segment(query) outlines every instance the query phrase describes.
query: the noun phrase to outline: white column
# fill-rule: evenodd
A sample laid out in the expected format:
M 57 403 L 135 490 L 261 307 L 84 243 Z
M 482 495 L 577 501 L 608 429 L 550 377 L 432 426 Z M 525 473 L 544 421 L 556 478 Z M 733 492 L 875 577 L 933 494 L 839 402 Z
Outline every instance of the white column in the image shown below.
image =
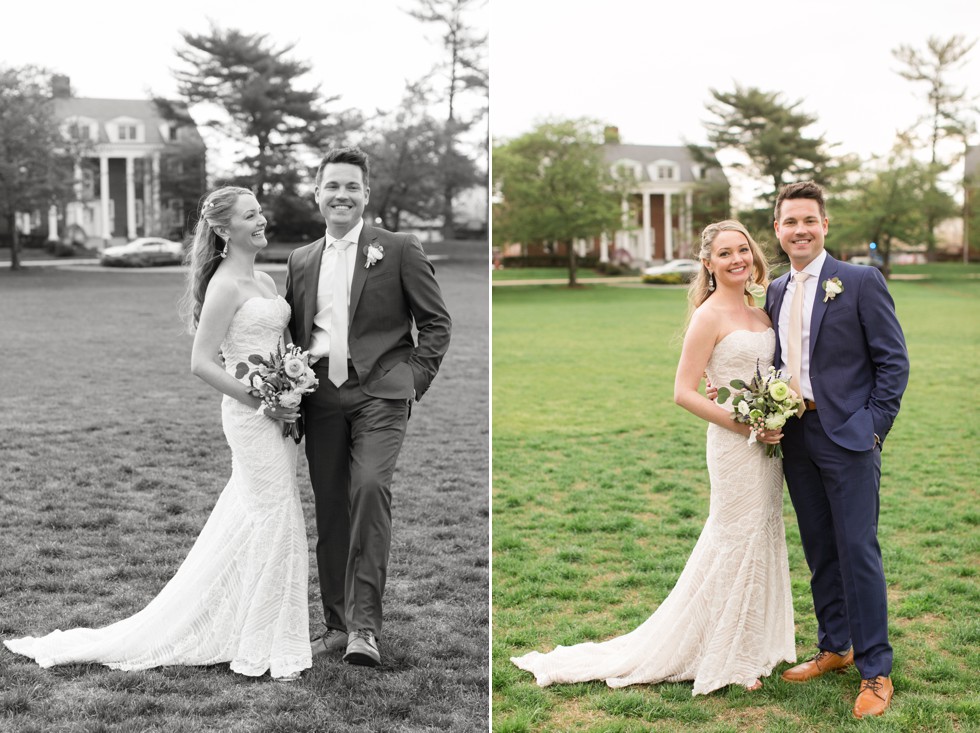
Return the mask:
M 609 263 L 609 241 L 607 233 L 603 232 L 600 238 L 600 262 L 605 263 Z
M 155 233 L 165 237 L 167 232 L 163 230 L 163 209 L 161 197 L 160 183 L 161 169 L 161 157 L 159 152 L 155 152 L 152 157 L 151 180 L 151 192 L 150 196 L 155 216 L 154 223 L 157 230 Z
M 50 205 L 48 212 L 48 241 L 58 241 L 58 208 L 54 205 Z
M 126 174 L 126 205 L 127 227 L 127 239 L 132 240 L 136 238 L 136 216 L 135 193 L 134 161 L 132 157 L 127 156 L 125 160 L 126 164 L 125 170 Z
M 621 227 L 620 231 L 616 232 L 616 244 L 618 249 L 629 250 L 629 206 L 627 198 L 624 195 L 621 201 Z
M 686 222 L 684 234 L 684 241 L 687 248 L 690 252 L 694 241 L 693 222 L 693 191 L 688 189 L 685 196 L 686 208 Z
M 103 240 L 104 246 L 108 246 L 112 231 L 109 213 L 109 177 L 108 158 L 104 155 L 100 155 L 100 197 L 101 219 L 101 235 Z
M 645 265 L 649 265 L 652 259 L 651 236 L 651 205 L 649 192 L 643 190 L 642 195 L 642 224 L 643 228 L 642 235 L 642 257 Z
M 674 259 L 673 248 L 672 225 L 672 212 L 671 203 L 672 193 L 665 193 L 664 206 L 665 242 L 665 259 L 668 261 Z

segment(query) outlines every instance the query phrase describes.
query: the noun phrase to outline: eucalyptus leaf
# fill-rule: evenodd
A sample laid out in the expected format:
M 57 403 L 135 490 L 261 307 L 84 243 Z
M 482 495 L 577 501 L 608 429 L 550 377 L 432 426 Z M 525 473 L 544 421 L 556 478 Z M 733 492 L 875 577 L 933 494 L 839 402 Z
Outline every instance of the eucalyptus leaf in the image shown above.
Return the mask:
M 746 384 L 743 380 L 739 379 L 733 379 L 730 384 L 733 389 L 740 390 L 746 389 L 748 388 Z
M 239 362 L 236 368 L 236 372 L 235 373 L 236 379 L 240 379 L 246 375 L 249 371 L 248 365 L 244 362 Z
M 717 401 L 718 403 L 722 403 L 726 402 L 731 394 L 730 389 L 723 387 L 718 388 Z

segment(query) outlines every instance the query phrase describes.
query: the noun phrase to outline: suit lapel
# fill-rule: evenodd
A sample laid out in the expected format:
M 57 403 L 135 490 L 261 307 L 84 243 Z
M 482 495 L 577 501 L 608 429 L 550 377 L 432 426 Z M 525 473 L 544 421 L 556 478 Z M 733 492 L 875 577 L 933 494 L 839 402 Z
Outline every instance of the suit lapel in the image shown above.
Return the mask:
M 834 276 L 838 269 L 839 262 L 828 254 L 822 267 L 817 285 L 817 289 L 810 320 L 809 337 L 809 357 L 812 362 L 820 326 L 827 310 L 828 304 L 822 296 L 823 288 L 821 284 Z
M 349 306 L 349 324 L 352 323 L 368 273 L 366 250 L 368 245 L 377 241 L 378 237 L 374 229 L 366 225 L 362 229 L 357 245 L 355 261 L 355 267 L 352 279 Z
M 317 297 L 320 272 L 325 239 L 321 238 L 311 246 L 302 269 L 304 276 L 304 284 L 305 288 L 303 306 L 304 314 L 304 327 L 308 336 L 312 333 L 313 320 L 317 311 Z
M 772 295 L 772 303 L 768 313 L 774 330 L 776 334 L 776 346 L 774 354 L 774 363 L 778 366 L 780 362 L 781 346 L 779 339 L 779 334 L 778 323 L 780 310 L 784 297 L 786 288 L 789 278 L 788 272 L 773 282 L 770 287 Z

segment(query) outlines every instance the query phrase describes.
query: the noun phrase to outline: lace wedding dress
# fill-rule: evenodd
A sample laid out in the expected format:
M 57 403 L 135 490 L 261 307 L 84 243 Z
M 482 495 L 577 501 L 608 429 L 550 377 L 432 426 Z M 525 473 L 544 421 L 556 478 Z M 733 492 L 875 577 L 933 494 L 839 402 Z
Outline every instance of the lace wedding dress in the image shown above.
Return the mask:
M 745 437 L 710 423 L 707 432 L 707 460 L 710 482 L 710 504 L 707 522 L 675 587 L 649 619 L 631 633 L 603 642 L 561 646 L 546 654 L 535 652 L 511 660 L 520 668 L 533 673 L 539 686 L 604 679 L 611 688 L 636 684 L 693 680 L 693 695 L 705 694 L 730 684 L 750 685 L 758 678 L 766 676 L 782 661 L 795 662 L 794 625 L 782 510 L 782 461 L 767 457 L 762 443 L 747 444 Z M 717 344 L 706 368 L 713 385 L 727 385 L 733 379 L 750 379 L 758 358 L 763 371 L 771 364 L 776 337 L 772 329 L 762 332 L 734 331 Z
M 312 666 L 308 614 L 308 547 L 296 476 L 296 443 L 282 436 L 281 423 L 256 415 L 254 410 L 225 395 L 222 402 L 222 423 L 232 454 L 232 474 L 196 542 L 172 579 L 144 609 L 129 618 L 99 629 L 57 630 L 41 638 L 26 637 L 3 642 L 11 651 L 33 658 L 43 667 L 76 662 L 97 662 L 115 669 L 136 670 L 168 665 L 207 665 L 229 662 L 232 670 L 242 675 L 288 677 Z M 265 355 L 275 350 L 291 312 L 285 299 L 249 298 L 235 314 L 221 348 L 229 371 L 233 374 L 237 363 L 256 353 Z

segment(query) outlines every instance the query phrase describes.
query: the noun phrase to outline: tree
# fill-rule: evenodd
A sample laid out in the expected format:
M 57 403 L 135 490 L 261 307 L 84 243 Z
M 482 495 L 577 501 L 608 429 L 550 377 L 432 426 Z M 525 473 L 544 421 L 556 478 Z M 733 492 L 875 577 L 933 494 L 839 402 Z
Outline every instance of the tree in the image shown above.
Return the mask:
M 440 175 L 444 237 L 450 239 L 454 237 L 453 197 L 460 190 L 478 181 L 478 171 L 473 161 L 459 150 L 459 139 L 462 133 L 471 128 L 486 112 L 486 103 L 482 105 L 474 116 L 466 120 L 457 113 L 457 98 L 467 92 L 482 94 L 485 100 L 489 84 L 489 75 L 485 62 L 487 34 L 478 34 L 469 26 L 465 15 L 485 4 L 485 0 L 416 0 L 417 9 L 406 11 L 416 20 L 438 26 L 442 32 L 442 42 L 448 56 L 441 65 L 446 75 L 445 96 L 447 115 L 443 129 Z
M 943 140 L 962 139 L 964 150 L 968 135 L 976 129 L 973 117 L 976 112 L 974 100 L 969 97 L 965 88 L 954 88 L 950 81 L 950 75 L 965 64 L 965 58 L 977 41 L 967 42 L 963 35 L 954 35 L 948 41 L 931 35 L 924 52 L 904 44 L 893 50 L 893 55 L 904 67 L 897 72 L 901 77 L 911 82 L 925 84 L 927 88 L 926 96 L 930 112 L 916 123 L 916 128 L 925 125 L 928 130 L 931 165 L 936 168 L 935 185 L 928 200 L 923 202 L 928 207 L 925 211 L 928 228 L 926 243 L 930 257 L 934 256 L 936 241 L 934 229 L 944 216 L 945 200 L 937 189 L 939 174 L 949 169 L 959 158 L 958 154 L 944 161 L 937 152 Z
M 733 168 L 746 170 L 752 175 L 771 181 L 771 191 L 766 197 L 773 204 L 780 188 L 793 180 L 809 179 L 825 185 L 838 174 L 833 157 L 827 151 L 828 145 L 822 136 L 812 137 L 805 135 L 803 131 L 816 123 L 818 117 L 799 111 L 802 100 L 791 104 L 784 103 L 780 93 L 762 91 L 754 87 L 744 88 L 736 84 L 735 92 L 728 93 L 710 89 L 714 101 L 706 104 L 707 109 L 718 118 L 704 122 L 713 149 L 709 153 L 727 149 L 740 152 L 748 159 L 748 163 L 735 163 Z
M 234 29 L 223 30 L 212 24 L 209 34 L 196 35 L 186 32 L 180 33 L 187 46 L 176 52 L 187 68 L 174 70 L 179 93 L 191 105 L 206 103 L 216 105 L 226 112 L 231 121 L 212 118 L 201 124 L 219 130 L 239 142 L 252 146 L 256 152 L 239 161 L 252 171 L 251 183 L 260 196 L 268 194 L 270 185 L 280 181 L 295 165 L 294 152 L 303 145 L 320 143 L 324 138 L 339 132 L 339 122 L 332 121 L 323 107 L 339 97 L 321 98 L 318 86 L 305 90 L 297 88 L 297 82 L 313 68 L 307 63 L 286 58 L 295 45 L 278 48 L 271 45 L 266 34 L 246 34 Z
M 931 231 L 928 212 L 933 211 L 948 216 L 956 214 L 957 207 L 952 197 L 938 190 L 935 185 L 938 170 L 936 166 L 916 159 L 913 154 L 914 149 L 909 138 L 901 138 L 887 158 L 871 161 L 863 168 L 865 172 L 855 180 L 851 192 L 839 193 L 831 231 L 836 242 L 860 244 L 863 248 L 873 241 L 881 257 L 885 276 L 889 277 L 892 244 L 896 240 L 912 244 L 926 241 Z
M 20 244 L 16 221 L 17 212 L 29 212 L 68 200 L 73 192 L 73 185 L 71 145 L 62 132 L 55 116 L 48 71 L 36 66 L 0 68 L 0 213 L 7 225 L 11 238 L 11 269 L 20 269 Z
M 418 83 L 409 86 L 401 105 L 395 112 L 380 116 L 360 146 L 370 155 L 372 163 L 371 196 L 368 209 L 379 217 L 386 228 L 398 230 L 402 213 L 409 213 L 421 219 L 430 219 L 439 215 L 441 205 L 440 168 L 444 164 L 442 124 L 426 112 L 428 98 L 424 84 Z
M 619 198 L 615 191 L 615 182 L 603 158 L 601 125 L 587 120 L 565 120 L 541 124 L 532 131 L 493 148 L 493 173 L 495 190 L 500 201 L 494 204 L 493 231 L 497 241 L 556 242 L 564 244 L 568 255 L 569 287 L 576 286 L 576 265 L 574 241 L 581 238 L 593 238 L 618 227 L 621 215 Z

